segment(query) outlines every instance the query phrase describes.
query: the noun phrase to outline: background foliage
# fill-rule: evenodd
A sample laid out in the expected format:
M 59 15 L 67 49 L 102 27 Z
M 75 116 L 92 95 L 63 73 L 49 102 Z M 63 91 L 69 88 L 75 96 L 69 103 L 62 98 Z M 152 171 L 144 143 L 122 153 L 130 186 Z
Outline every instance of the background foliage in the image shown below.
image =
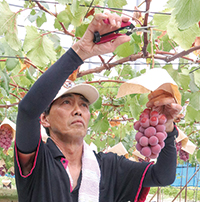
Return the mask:
M 143 110 L 147 101 L 147 94 L 134 94 L 128 95 L 122 98 L 116 99 L 117 92 L 121 84 L 126 81 L 145 73 L 146 69 L 155 68 L 165 68 L 179 87 L 182 98 L 183 111 L 175 121 L 181 130 L 183 130 L 192 142 L 198 146 L 193 156 L 190 156 L 190 163 L 198 163 L 200 156 L 199 148 L 200 144 L 200 137 L 199 133 L 200 127 L 200 71 L 199 67 L 200 31 L 199 25 L 200 17 L 200 13 L 198 10 L 200 3 L 198 0 L 169 0 L 164 11 L 157 14 L 150 14 L 154 17 L 149 19 L 149 13 L 140 12 L 140 7 L 136 8 L 129 8 L 133 10 L 129 15 L 136 26 L 149 25 L 149 24 L 157 26 L 149 31 L 151 33 L 133 33 L 131 36 L 131 41 L 118 47 L 109 57 L 99 56 L 95 67 L 91 69 L 85 69 L 81 67 L 70 77 L 78 83 L 85 81 L 93 85 L 98 89 L 101 96 L 97 102 L 91 106 L 91 118 L 88 133 L 86 140 L 88 143 L 93 142 L 97 145 L 99 151 L 103 150 L 109 146 L 111 147 L 121 141 L 129 152 L 130 157 L 135 149 L 135 142 L 134 137 L 136 132 L 133 128 L 133 122 L 138 119 L 140 114 Z M 120 15 L 124 14 L 123 7 L 127 4 L 126 0 L 114 1 L 116 0 L 96 0 L 92 1 L 86 0 L 58 0 L 54 2 L 55 7 L 54 11 L 50 9 L 50 3 L 38 1 L 24 1 L 24 7 L 15 12 L 12 11 L 6 0 L 0 1 L 0 57 L 0 119 L 1 121 L 6 117 L 16 123 L 17 107 L 20 101 L 40 75 L 44 73 L 65 51 L 60 42 L 60 33 L 71 37 L 72 43 L 80 39 L 84 33 L 94 14 L 102 12 L 107 9 Z M 19 36 L 23 33 L 18 33 L 18 18 L 24 11 L 28 12 L 26 18 L 30 21 L 30 25 L 26 26 L 26 31 L 24 40 L 20 40 Z M 12 166 L 6 158 L 12 158 L 12 152 L 7 152 L 7 157 L 5 157 L 5 151 L 1 148 L 1 157 L 5 160 L 8 169 Z M 54 27 L 53 31 L 41 29 L 41 26 L 46 23 L 50 23 Z M 145 62 L 145 68 L 135 68 L 135 64 L 139 61 Z M 151 0 L 146 0 L 146 11 L 150 9 Z M 62 9 L 59 11 L 56 9 L 59 5 Z M 54 19 L 49 22 L 48 19 L 50 16 Z M 13 152 L 13 146 L 8 150 Z M 113 8 L 119 8 L 117 11 Z

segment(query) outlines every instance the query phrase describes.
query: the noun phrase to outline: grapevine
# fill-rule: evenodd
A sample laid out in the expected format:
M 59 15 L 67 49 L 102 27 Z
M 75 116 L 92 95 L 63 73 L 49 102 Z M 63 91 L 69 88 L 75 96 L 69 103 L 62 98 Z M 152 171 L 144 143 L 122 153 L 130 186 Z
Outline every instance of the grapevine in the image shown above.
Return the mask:
M 138 131 L 135 136 L 135 140 L 137 141 L 136 148 L 142 155 L 148 158 L 154 159 L 157 158 L 161 150 L 165 145 L 164 141 L 167 137 L 167 133 L 165 131 L 165 124 L 167 120 L 164 114 L 160 114 L 156 111 L 155 110 L 151 111 L 150 109 L 145 109 L 141 114 L 139 120 L 134 123 L 134 129 Z

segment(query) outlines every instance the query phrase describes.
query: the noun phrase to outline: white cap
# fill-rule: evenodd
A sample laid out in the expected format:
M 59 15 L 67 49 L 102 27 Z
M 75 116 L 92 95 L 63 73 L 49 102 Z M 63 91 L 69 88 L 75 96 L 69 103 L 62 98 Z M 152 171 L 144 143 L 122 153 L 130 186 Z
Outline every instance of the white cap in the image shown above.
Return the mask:
M 58 99 L 60 97 L 65 94 L 71 93 L 75 93 L 83 95 L 89 102 L 91 104 L 95 102 L 99 97 L 99 94 L 96 88 L 89 84 L 84 83 L 78 84 L 76 85 L 73 81 L 69 80 L 66 80 L 65 82 L 55 97 L 54 100 Z

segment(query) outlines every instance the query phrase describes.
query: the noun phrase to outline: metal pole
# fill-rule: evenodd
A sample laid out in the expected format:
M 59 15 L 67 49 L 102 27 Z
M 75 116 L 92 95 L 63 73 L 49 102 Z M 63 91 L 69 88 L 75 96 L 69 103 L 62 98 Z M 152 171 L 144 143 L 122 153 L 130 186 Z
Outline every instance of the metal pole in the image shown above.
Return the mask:
M 188 180 L 188 172 L 189 162 L 187 160 L 187 166 L 186 179 L 186 183 Z M 187 187 L 188 189 L 187 184 L 189 183 L 186 184 L 185 193 L 185 202 L 187 202 Z
M 198 197 L 197 193 L 198 195 L 198 185 L 199 177 L 199 173 L 198 171 L 197 177 L 196 190 L 195 202 L 199 201 L 198 200 L 198 198 L 196 197 Z M 197 165 L 196 168 L 197 170 Z M 199 164 L 198 163 L 198 165 L 199 165 Z
M 186 184 L 180 191 L 172 201 L 173 202 L 174 202 L 179 195 L 180 193 L 181 195 L 181 193 L 185 188 L 187 185 L 192 179 L 200 169 L 200 166 L 198 169 L 189 180 Z

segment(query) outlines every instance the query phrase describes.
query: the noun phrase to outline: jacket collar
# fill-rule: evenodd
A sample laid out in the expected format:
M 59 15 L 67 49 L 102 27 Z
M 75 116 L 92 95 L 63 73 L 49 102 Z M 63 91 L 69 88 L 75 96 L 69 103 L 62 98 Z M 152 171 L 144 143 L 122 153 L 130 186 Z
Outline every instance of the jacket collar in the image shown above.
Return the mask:
M 52 139 L 50 138 L 48 138 L 46 144 L 50 151 L 51 151 L 53 158 L 57 158 L 60 157 L 60 158 L 64 157 L 64 156 L 60 150 L 56 145 Z

